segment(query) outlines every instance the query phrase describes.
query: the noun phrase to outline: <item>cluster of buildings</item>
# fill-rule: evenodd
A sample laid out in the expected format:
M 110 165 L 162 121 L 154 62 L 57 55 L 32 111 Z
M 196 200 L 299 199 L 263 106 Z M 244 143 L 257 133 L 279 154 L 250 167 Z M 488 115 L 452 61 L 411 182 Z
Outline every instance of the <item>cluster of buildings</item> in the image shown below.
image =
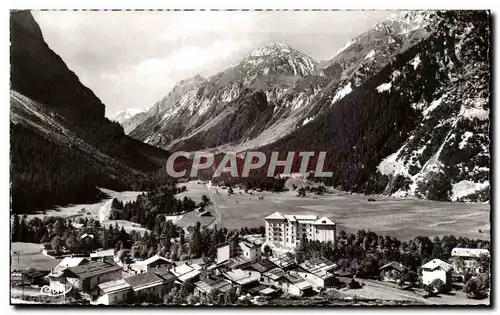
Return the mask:
M 89 258 L 71 257 L 66 257 L 47 275 L 50 291 L 53 295 L 66 294 L 72 290 L 76 290 L 83 294 L 92 304 L 103 304 L 107 305 L 134 302 L 134 297 L 149 296 L 154 296 L 160 299 L 174 287 L 192 279 L 197 280 L 203 267 L 195 263 L 185 262 L 173 262 L 159 255 L 155 255 L 145 260 L 136 262 L 132 264 L 123 264 L 119 258 L 120 254 L 111 250 L 101 253 L 97 252 Z
M 490 258 L 490 252 L 486 249 L 458 248 L 453 248 L 451 254 L 450 262 L 446 262 L 440 259 L 435 258 L 427 262 L 420 267 L 421 271 L 421 281 L 423 285 L 430 285 L 434 280 L 439 279 L 446 285 L 451 285 L 455 277 L 464 283 L 466 271 L 477 274 L 487 272 L 487 270 L 483 270 L 484 266 L 480 261 L 483 257 Z M 407 268 L 400 263 L 394 261 L 380 267 L 382 281 L 397 282 L 400 278 L 402 274 L 406 272 Z
M 194 296 L 205 298 L 234 290 L 238 296 L 276 296 L 284 293 L 290 296 L 305 296 L 313 294 L 322 288 L 334 286 L 338 280 L 334 272 L 337 268 L 336 264 L 322 257 L 313 258 L 298 264 L 293 255 L 285 253 L 266 256 L 261 255 L 265 244 L 290 250 L 297 246 L 303 237 L 311 241 L 329 242 L 336 243 L 336 224 L 327 218 L 310 215 L 293 215 L 276 212 L 265 218 L 266 235 L 245 235 L 234 241 L 222 243 L 216 246 L 216 260 L 208 265 L 204 260 L 178 262 L 156 255 L 141 261 L 130 260 L 129 255 L 123 255 L 124 250 L 116 252 L 112 249 L 95 251 L 88 257 L 65 257 L 48 274 L 33 269 L 11 274 L 13 278 L 20 278 L 22 283 L 39 284 L 48 280 L 50 292 L 56 295 L 65 294 L 72 290 L 77 290 L 93 304 L 103 304 L 108 305 L 144 301 L 143 297 L 154 297 L 161 299 L 176 286 L 181 286 L 187 282 L 194 284 Z M 451 264 L 435 258 L 421 266 L 423 284 L 426 285 L 439 278 L 446 284 L 452 283 L 452 273 L 462 274 L 467 270 L 482 272 L 479 260 L 484 255 L 489 256 L 489 252 L 484 249 L 455 248 L 452 252 Z M 392 262 L 380 267 L 382 281 L 398 281 L 407 268 L 398 262 Z M 44 247 L 45 252 L 51 249 Z
M 70 290 L 76 290 L 92 304 L 103 304 L 107 305 L 129 303 L 136 301 L 142 301 L 145 296 L 161 298 L 176 286 L 181 286 L 188 281 L 194 284 L 193 294 L 201 298 L 234 290 L 238 296 L 274 296 L 284 293 L 294 296 L 310 295 L 320 288 L 329 286 L 333 283 L 335 264 L 323 258 L 314 259 L 298 264 L 289 254 L 284 254 L 263 258 L 262 251 L 266 239 L 260 235 L 246 235 L 233 242 L 224 243 L 217 245 L 217 258 L 212 264 L 206 264 L 200 259 L 196 261 L 175 262 L 158 255 L 153 256 L 145 260 L 124 264 L 122 253 L 109 250 L 96 251 L 88 257 L 66 257 L 47 274 L 36 275 L 47 279 L 50 292 L 55 295 L 67 294 Z
M 314 293 L 320 288 L 327 287 L 333 284 L 335 280 L 334 269 L 338 266 L 323 258 L 309 260 L 301 264 L 297 264 L 294 258 L 287 254 L 280 254 L 270 257 L 263 258 L 261 251 L 265 241 L 263 237 L 255 235 L 249 235 L 241 238 L 237 244 L 222 243 L 217 246 L 217 257 L 215 263 L 205 267 L 208 275 L 204 280 L 197 282 L 195 291 L 201 295 L 218 290 L 222 292 L 234 287 L 238 295 L 265 296 L 274 296 L 284 293 L 293 296 L 302 296 Z

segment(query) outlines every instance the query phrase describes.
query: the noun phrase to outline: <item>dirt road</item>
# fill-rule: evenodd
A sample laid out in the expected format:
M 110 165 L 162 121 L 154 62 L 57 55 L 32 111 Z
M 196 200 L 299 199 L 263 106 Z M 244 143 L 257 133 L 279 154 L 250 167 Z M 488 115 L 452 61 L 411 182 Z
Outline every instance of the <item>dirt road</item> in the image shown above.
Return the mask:
M 437 296 L 425 298 L 426 293 L 423 289 L 401 290 L 395 283 L 391 283 L 373 280 L 363 279 L 357 279 L 359 282 L 365 285 L 360 289 L 342 289 L 341 292 L 352 296 L 356 296 L 370 299 L 393 300 L 410 301 L 421 304 L 432 305 L 489 305 L 489 299 L 479 300 L 471 299 L 467 299 L 466 295 L 462 292 L 454 291 L 448 294 L 440 294 Z M 343 279 L 342 281 L 346 282 L 351 279 Z

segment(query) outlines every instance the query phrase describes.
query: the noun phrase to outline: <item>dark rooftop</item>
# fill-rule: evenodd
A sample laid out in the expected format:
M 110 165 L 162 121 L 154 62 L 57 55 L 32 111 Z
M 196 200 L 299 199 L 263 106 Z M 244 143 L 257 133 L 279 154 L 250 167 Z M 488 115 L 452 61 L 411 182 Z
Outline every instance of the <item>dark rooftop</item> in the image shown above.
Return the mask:
M 294 284 L 306 281 L 301 277 L 295 274 L 285 274 L 284 276 L 290 283 Z
M 264 273 L 264 275 L 274 280 L 280 279 L 282 277 L 286 275 L 286 274 L 281 268 L 277 267 L 276 267 Z
M 65 270 L 65 272 L 69 272 L 75 275 L 79 278 L 83 279 L 92 277 L 98 275 L 104 274 L 123 269 L 121 267 L 108 261 L 102 262 L 90 262 L 84 265 L 74 267 L 70 267 Z
M 263 260 L 260 262 L 258 262 L 251 265 L 243 269 L 247 269 L 250 268 L 262 273 L 263 273 L 277 267 L 277 266 L 268 260 Z
M 170 282 L 168 281 L 173 281 L 177 278 L 169 271 L 169 268 L 165 266 L 162 267 L 150 269 L 151 273 L 152 272 L 161 278 L 165 281 Z
M 254 295 L 260 292 L 260 291 L 265 289 L 269 287 L 265 285 L 263 285 L 262 284 L 247 290 L 251 295 Z
M 394 269 L 400 272 L 401 272 L 406 269 L 401 263 L 394 261 L 391 262 L 379 268 L 380 270 L 389 269 Z
M 133 288 L 150 285 L 156 283 L 160 284 L 164 280 L 152 272 L 145 272 L 147 273 L 143 273 L 126 278 L 122 279 L 126 282 Z
M 36 270 L 32 268 L 31 269 L 20 271 L 20 273 L 28 277 L 34 278 L 43 277 L 48 274 L 48 272 L 44 272 Z

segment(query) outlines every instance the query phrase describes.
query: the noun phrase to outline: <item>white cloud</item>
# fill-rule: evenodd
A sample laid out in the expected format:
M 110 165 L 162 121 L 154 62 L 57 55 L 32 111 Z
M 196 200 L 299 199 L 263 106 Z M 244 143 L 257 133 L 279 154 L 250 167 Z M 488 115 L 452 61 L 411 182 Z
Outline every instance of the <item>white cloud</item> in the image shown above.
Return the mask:
M 168 74 L 170 72 L 183 72 L 193 70 L 200 70 L 216 61 L 229 57 L 233 53 L 246 48 L 251 44 L 244 40 L 239 41 L 233 40 L 224 40 L 211 43 L 208 47 L 203 47 L 194 45 L 186 46 L 174 51 L 163 58 L 153 58 L 144 60 L 133 66 L 127 66 L 114 73 L 104 73 L 100 76 L 104 79 L 114 80 L 121 76 L 122 79 L 139 75 L 144 76 L 154 75 L 162 73 Z
M 207 47 L 202 47 L 193 45 L 182 48 L 173 52 L 165 58 L 158 58 L 148 59 L 141 62 L 136 66 L 137 73 L 144 75 L 165 71 L 183 71 L 202 68 L 208 64 L 217 60 L 222 59 L 227 57 L 236 51 L 246 47 L 249 42 L 243 41 L 224 40 L 226 41 L 218 41 L 213 43 Z

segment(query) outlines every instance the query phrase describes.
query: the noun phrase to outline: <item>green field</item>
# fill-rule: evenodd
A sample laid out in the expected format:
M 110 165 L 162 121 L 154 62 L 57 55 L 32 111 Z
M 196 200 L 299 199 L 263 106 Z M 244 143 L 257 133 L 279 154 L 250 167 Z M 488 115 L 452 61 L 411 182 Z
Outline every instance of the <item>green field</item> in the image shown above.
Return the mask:
M 439 202 L 376 196 L 368 196 L 335 191 L 330 194 L 319 196 L 309 194 L 305 197 L 297 197 L 295 192 L 291 191 L 283 193 L 255 192 L 248 194 L 239 189 L 235 189 L 235 194 L 228 196 L 227 191 L 217 187 L 219 194 L 212 197 L 219 204 L 223 217 L 224 228 L 256 227 L 264 225 L 264 218 L 274 212 L 305 214 L 313 214 L 330 218 L 338 224 L 337 231 L 355 232 L 359 229 L 371 230 L 378 233 L 397 237 L 404 240 L 419 236 L 439 236 L 449 234 L 460 236 L 484 239 L 490 239 L 490 204 L 478 204 Z M 201 196 L 203 194 L 209 195 L 207 187 L 196 182 L 190 182 L 186 184 L 189 191 L 179 195 Z M 369 197 L 375 198 L 376 202 L 368 202 Z
M 11 266 L 11 270 L 23 270 L 27 269 L 34 268 L 38 270 L 49 270 L 54 267 L 58 264 L 60 260 L 49 257 L 41 254 L 41 248 L 40 244 L 30 243 L 23 243 L 17 242 L 15 243 L 11 243 L 10 262 Z

